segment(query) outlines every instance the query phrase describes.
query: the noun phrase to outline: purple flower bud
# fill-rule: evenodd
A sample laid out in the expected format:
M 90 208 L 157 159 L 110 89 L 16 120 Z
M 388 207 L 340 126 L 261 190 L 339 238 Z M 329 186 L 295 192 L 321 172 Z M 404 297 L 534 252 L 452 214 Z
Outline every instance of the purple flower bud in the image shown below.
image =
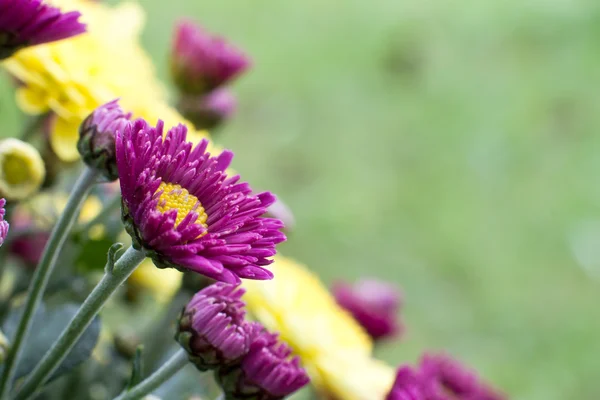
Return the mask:
M 301 368 L 299 357 L 291 357 L 291 350 L 287 344 L 277 339 L 277 335 L 267 332 L 258 322 L 250 324 L 254 329 L 254 337 L 248 353 L 242 360 L 239 365 L 229 368 L 220 368 L 217 372 L 217 377 L 228 399 L 250 399 L 271 400 L 282 399 L 300 389 L 308 383 L 309 379 L 305 371 Z
M 422 389 L 425 395 L 425 400 L 503 400 L 504 396 L 496 392 L 478 378 L 476 373 L 466 368 L 457 361 L 445 355 L 431 355 L 425 354 L 421 359 L 419 372 L 422 383 Z
M 179 326 L 176 338 L 183 348 L 188 352 L 190 360 L 196 365 L 199 370 L 204 371 L 231 364 L 236 362 L 248 352 L 250 345 L 252 327 L 244 321 L 244 304 L 240 299 L 244 293 L 244 289 L 228 284 L 218 282 L 198 292 L 187 305 L 184 309 L 179 321 Z
M 5 209 L 4 208 L 6 203 L 5 199 L 1 198 L 0 199 L 0 245 L 1 247 L 8 233 L 9 227 L 9 226 L 8 222 L 4 220 L 5 213 Z
M 387 395 L 386 400 L 426 400 L 423 393 L 422 393 L 420 380 L 416 372 L 408 366 L 403 366 L 398 369 L 395 381 L 391 390 Z
M 79 22 L 80 12 L 61 13 L 59 9 L 51 6 L 40 0 L 0 0 L 0 60 L 10 57 L 19 49 L 29 46 L 60 40 L 85 32 L 85 25 Z
M 190 20 L 182 20 L 175 26 L 175 34 L 171 60 L 171 67 L 173 79 L 181 92 L 194 95 L 206 94 L 237 76 L 249 67 L 250 63 L 249 59 L 241 52 L 228 43 L 224 38 L 212 36 L 201 27 Z
M 403 328 L 399 320 L 398 313 L 400 309 L 402 300 L 400 291 L 392 285 L 375 279 L 364 279 L 352 285 L 342 282 L 335 283 L 332 288 L 332 291 L 336 300 L 340 306 L 350 312 L 353 316 L 363 327 L 371 337 L 375 340 L 396 336 L 400 334 Z
M 115 136 L 118 132 L 123 133 L 126 128 L 130 123 L 131 113 L 127 114 L 118 106 L 118 100 L 114 100 L 95 109 L 83 122 L 80 127 L 80 136 L 77 146 L 78 150 L 84 161 L 89 167 L 97 169 L 101 172 L 104 177 L 111 181 L 117 180 L 119 176 L 116 162 L 116 141 Z
M 221 88 L 213 91 L 206 96 L 186 95 L 182 96 L 178 104 L 178 109 L 183 115 L 187 119 L 192 122 L 197 129 L 202 129 L 211 130 L 217 127 L 230 118 L 235 111 L 237 105 L 237 101 L 234 95 L 227 89 Z

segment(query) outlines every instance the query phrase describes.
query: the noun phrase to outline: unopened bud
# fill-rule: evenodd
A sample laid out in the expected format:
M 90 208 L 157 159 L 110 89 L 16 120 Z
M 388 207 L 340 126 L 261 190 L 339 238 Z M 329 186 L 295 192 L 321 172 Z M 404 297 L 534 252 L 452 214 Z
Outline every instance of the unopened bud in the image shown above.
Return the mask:
M 110 181 L 118 180 L 118 172 L 116 164 L 116 159 L 115 136 L 117 132 L 122 132 L 130 123 L 131 114 L 127 114 L 118 106 L 118 100 L 114 100 L 104 105 L 99 107 L 90 114 L 82 123 L 79 130 L 80 136 L 77 146 L 78 150 L 84 161 L 88 166 L 101 172 L 104 177 Z

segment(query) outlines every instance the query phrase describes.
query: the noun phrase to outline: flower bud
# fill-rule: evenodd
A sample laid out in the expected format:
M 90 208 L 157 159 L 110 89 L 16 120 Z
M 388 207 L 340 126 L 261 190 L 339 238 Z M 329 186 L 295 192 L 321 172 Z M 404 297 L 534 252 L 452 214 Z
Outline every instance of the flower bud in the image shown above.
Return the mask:
M 190 361 L 194 363 L 199 370 L 204 371 L 231 364 L 236 362 L 249 351 L 251 327 L 244 319 L 245 313 L 244 304 L 240 299 L 245 290 L 229 284 L 218 282 L 198 292 L 185 307 L 180 318 L 176 339 L 189 354 Z
M 130 122 L 131 114 L 127 114 L 118 106 L 118 100 L 114 100 L 97 108 L 84 120 L 79 129 L 80 136 L 77 145 L 78 150 L 86 164 L 91 168 L 96 169 L 101 172 L 104 177 L 110 181 L 114 181 L 119 177 L 116 163 L 115 132 L 122 132 Z
M 11 138 L 0 141 L 0 195 L 7 199 L 16 201 L 25 199 L 36 193 L 39 189 L 44 179 L 45 173 L 45 169 L 43 161 L 39 153 L 34 147 L 27 143 L 17 139 Z
M 392 285 L 385 282 L 373 279 L 364 279 L 352 285 L 342 282 L 335 283 L 331 289 L 338 304 L 352 314 L 355 319 L 359 322 L 371 337 L 376 340 L 396 336 L 400 334 L 402 330 L 402 326 L 399 320 L 398 313 L 400 309 L 402 300 L 400 291 Z
M 228 399 L 250 399 L 271 400 L 282 399 L 300 389 L 308 383 L 309 379 L 305 371 L 301 368 L 299 358 L 291 356 L 291 350 L 287 344 L 277 339 L 277 335 L 268 332 L 258 323 L 252 323 L 254 337 L 247 355 L 242 359 L 241 363 L 232 367 L 221 368 L 216 372 L 216 376 Z
M 0 247 L 1 247 L 5 240 L 8 233 L 9 227 L 9 226 L 8 222 L 4 220 L 5 212 L 5 211 L 4 207 L 6 203 L 5 199 L 1 198 L 0 199 Z
M 183 115 L 187 119 L 192 122 L 197 129 L 202 130 L 210 130 L 215 128 L 231 117 L 235 110 L 237 105 L 237 101 L 234 95 L 228 89 L 217 89 L 206 96 L 183 95 L 178 104 L 178 109 Z
M 171 70 L 173 79 L 178 88 L 182 93 L 196 95 L 205 95 L 237 76 L 249 67 L 250 63 L 246 56 L 227 42 L 224 38 L 212 36 L 201 27 L 189 20 L 183 20 L 176 24 L 174 42 L 171 57 Z
M 502 400 L 506 398 L 494 390 L 485 383 L 481 381 L 475 372 L 468 369 L 455 360 L 448 356 L 444 355 L 435 355 L 425 354 L 421 359 L 419 369 L 419 373 L 422 384 L 422 390 L 426 400 Z
M 429 400 L 425 398 L 421 388 L 421 383 L 417 374 L 410 366 L 403 366 L 398 369 L 395 381 L 390 391 L 386 396 L 386 400 Z

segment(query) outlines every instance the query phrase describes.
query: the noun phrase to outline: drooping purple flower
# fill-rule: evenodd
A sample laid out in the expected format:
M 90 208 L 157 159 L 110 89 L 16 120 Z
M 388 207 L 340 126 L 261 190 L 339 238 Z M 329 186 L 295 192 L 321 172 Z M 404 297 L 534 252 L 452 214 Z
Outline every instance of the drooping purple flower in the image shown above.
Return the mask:
M 202 129 L 211 130 L 217 127 L 230 118 L 235 111 L 237 105 L 237 101 L 234 95 L 228 89 L 222 88 L 218 88 L 205 96 L 191 95 L 185 95 L 181 97 L 178 103 L 178 109 L 183 115 L 187 119 L 192 122 L 197 129 Z
M 240 299 L 245 291 L 241 288 L 220 281 L 196 293 L 184 309 L 180 318 L 178 331 L 176 337 L 178 341 L 188 353 L 191 361 L 196 365 L 199 370 L 204 371 L 231 364 L 237 361 L 249 351 L 252 329 L 245 321 L 244 303 Z
M 0 0 L 0 60 L 7 58 L 20 49 L 29 46 L 46 43 L 63 39 L 85 32 L 86 26 L 78 21 L 80 13 L 74 11 L 63 13 L 57 8 L 49 5 L 44 0 Z
M 8 222 L 4 219 L 5 213 L 5 208 L 4 208 L 6 203 L 5 199 L 1 198 L 0 199 L 0 245 L 1 247 L 8 233 L 9 227 L 9 226 Z
M 421 388 L 421 381 L 417 373 L 409 366 L 403 366 L 398 369 L 395 381 L 392 388 L 388 394 L 385 400 L 427 400 L 424 395 Z
M 338 282 L 333 285 L 332 290 L 334 296 L 339 305 L 351 313 L 355 319 L 359 322 L 371 337 L 376 340 L 396 336 L 400 334 L 403 329 L 398 315 L 402 301 L 402 294 L 394 285 L 374 279 L 365 279 L 357 282 L 353 285 L 343 282 Z
M 503 400 L 505 397 L 494 390 L 480 380 L 475 372 L 468 369 L 455 360 L 445 355 L 433 355 L 425 354 L 421 359 L 419 369 L 419 373 L 422 384 L 422 389 L 425 396 L 425 400 Z
M 228 398 L 248 398 L 264 400 L 271 400 L 282 399 L 300 389 L 309 382 L 309 378 L 300 365 L 299 357 L 292 357 L 291 350 L 287 344 L 279 340 L 276 334 L 269 333 L 258 323 L 251 323 L 255 330 L 254 337 L 248 353 L 241 361 L 239 365 L 228 368 L 220 368 L 217 372 L 217 378 Z
M 188 94 L 206 94 L 237 76 L 249 67 L 250 63 L 249 59 L 240 51 L 227 42 L 224 38 L 213 36 L 191 20 L 181 20 L 176 24 L 171 60 L 171 67 L 173 79 L 181 92 Z
M 116 180 L 119 176 L 116 164 L 115 136 L 117 132 L 123 132 L 130 123 L 131 113 L 125 113 L 118 104 L 118 98 L 97 108 L 84 120 L 79 129 L 79 139 L 77 145 L 78 150 L 81 155 L 84 162 L 91 168 L 98 170 L 107 180 L 112 181 Z
M 207 153 L 208 140 L 203 140 L 195 147 L 186 140 L 187 128 L 183 125 L 172 128 L 163 139 L 163 124 L 160 120 L 156 127 L 152 127 L 142 120 L 137 120 L 125 129 L 123 134 L 118 133 L 116 142 L 117 162 L 123 201 L 123 220 L 136 248 L 145 250 L 157 266 L 196 271 L 208 277 L 228 283 L 239 284 L 241 278 L 265 280 L 274 276 L 265 266 L 272 263 L 271 257 L 276 253 L 275 245 L 285 240 L 280 220 L 262 217 L 267 207 L 275 201 L 275 196 L 268 192 L 253 195 L 248 183 L 239 183 L 239 176 L 228 177 L 225 171 L 232 159 L 233 153 L 227 150 L 215 157 Z

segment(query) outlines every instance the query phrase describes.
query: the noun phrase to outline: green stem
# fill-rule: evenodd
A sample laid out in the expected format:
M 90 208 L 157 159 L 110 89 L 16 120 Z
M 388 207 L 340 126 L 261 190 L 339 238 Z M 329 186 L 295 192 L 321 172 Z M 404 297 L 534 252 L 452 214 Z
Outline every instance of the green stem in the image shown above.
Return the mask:
M 72 191 L 63 213 L 55 225 L 45 248 L 39 264 L 36 269 L 29 288 L 23 314 L 12 342 L 12 346 L 4 366 L 4 371 L 0 380 L 0 399 L 4 399 L 8 394 L 15 372 L 15 368 L 32 323 L 32 319 L 40 303 L 50 277 L 56 264 L 60 252 L 84 201 L 97 179 L 98 173 L 86 167 L 76 183 Z
M 144 252 L 130 247 L 116 262 L 112 271 L 109 265 L 103 277 L 81 306 L 67 327 L 63 331 L 60 336 L 26 380 L 14 400 L 23 400 L 31 397 L 46 381 L 64 359 L 96 315 L 98 314 L 108 299 L 130 275 L 145 258 Z
M 114 400 L 135 400 L 140 399 L 157 388 L 169 379 L 185 366 L 189 363 L 187 353 L 183 349 L 179 349 L 173 356 L 154 373 L 128 391 L 115 398 Z

